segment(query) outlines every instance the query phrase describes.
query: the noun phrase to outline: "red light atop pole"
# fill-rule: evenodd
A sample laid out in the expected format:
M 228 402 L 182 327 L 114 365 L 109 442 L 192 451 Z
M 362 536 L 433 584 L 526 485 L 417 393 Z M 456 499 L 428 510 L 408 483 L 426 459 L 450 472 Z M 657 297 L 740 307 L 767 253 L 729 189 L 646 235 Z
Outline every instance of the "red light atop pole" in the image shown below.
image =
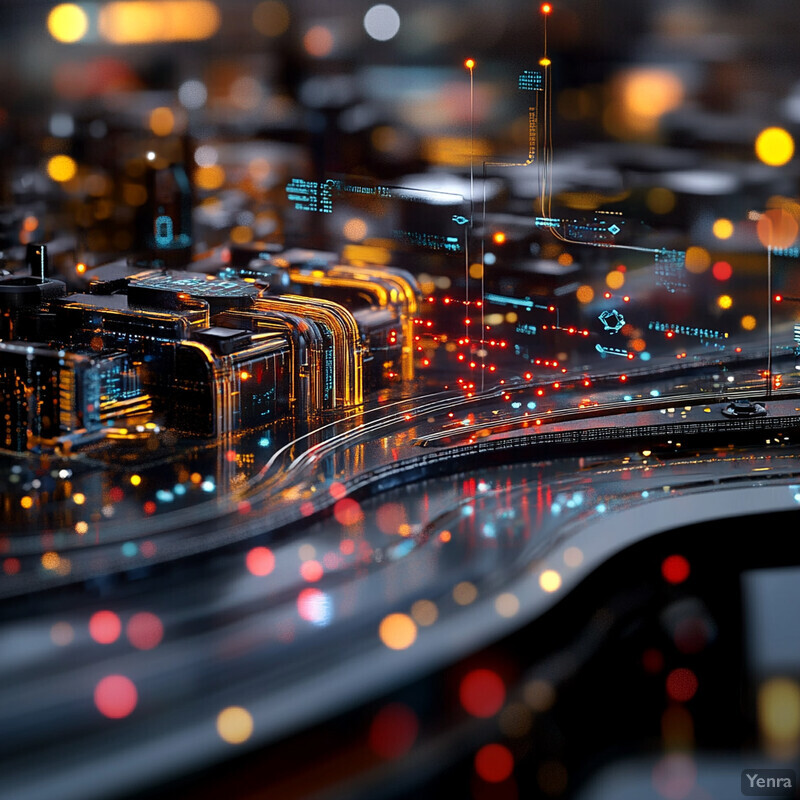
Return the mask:
M 549 3 L 543 3 L 540 9 L 542 14 L 545 15 L 549 15 L 552 11 L 552 5 Z

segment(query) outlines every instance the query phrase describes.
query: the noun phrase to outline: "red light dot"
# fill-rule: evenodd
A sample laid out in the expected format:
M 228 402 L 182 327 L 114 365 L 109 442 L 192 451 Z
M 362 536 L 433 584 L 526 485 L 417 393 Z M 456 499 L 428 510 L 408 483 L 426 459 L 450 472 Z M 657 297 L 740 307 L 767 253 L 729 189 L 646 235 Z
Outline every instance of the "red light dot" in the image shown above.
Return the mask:
M 358 502 L 351 498 L 342 498 L 335 503 L 333 513 L 335 518 L 339 524 L 346 526 L 354 525 L 362 521 L 364 517 L 363 513 Z
M 355 546 L 355 542 L 351 539 L 343 539 L 340 543 L 339 548 L 341 553 L 345 555 L 350 555 L 354 552 Z
M 265 576 L 269 574 L 273 571 L 275 564 L 275 559 L 274 555 L 270 549 L 265 547 L 254 547 L 246 554 L 246 566 L 249 572 L 256 576 Z
M 670 672 L 666 680 L 666 689 L 669 697 L 677 702 L 687 702 L 694 696 L 698 688 L 698 681 L 696 676 L 692 670 L 685 668 L 678 668 Z
M 8 575 L 14 575 L 20 572 L 21 566 L 19 559 L 11 557 L 4 560 L 3 565 L 3 571 Z
M 649 673 L 656 674 L 662 670 L 664 665 L 664 658 L 662 653 L 658 650 L 654 648 L 650 648 L 643 653 L 642 658 L 642 664 L 644 669 Z
M 148 501 L 144 503 L 143 508 L 145 514 L 150 515 L 156 512 L 156 503 L 153 501 Z
M 96 686 L 94 692 L 94 702 L 101 714 L 112 719 L 120 719 L 130 715 L 137 705 L 138 697 L 136 687 L 130 679 L 122 675 L 109 675 L 102 679 Z
M 459 690 L 460 701 L 463 708 L 472 716 L 483 718 L 491 717 L 499 711 L 505 700 L 505 687 L 499 675 L 492 670 L 484 669 L 475 669 L 470 672 L 462 679 Z
M 470 58 L 469 58 L 465 60 L 464 65 L 466 69 L 472 70 L 475 66 L 476 63 L 474 59 Z
M 158 616 L 149 612 L 138 612 L 131 617 L 126 627 L 126 633 L 129 640 L 134 647 L 141 650 L 151 650 L 158 646 L 163 637 L 163 625 Z
M 627 381 L 627 375 L 624 375 L 624 374 L 620 376 L 620 381 L 625 382 Z
M 109 499 L 113 502 L 119 502 L 123 499 L 124 495 L 123 490 L 119 487 L 112 487 L 109 492 Z
M 103 610 L 92 615 L 89 621 L 89 632 L 91 637 L 97 642 L 101 644 L 111 644 L 119 638 L 122 628 L 120 619 L 114 612 L 107 610 Z
M 305 517 L 310 516 L 314 511 L 314 504 L 310 501 L 304 501 L 300 506 L 299 510 L 301 514 Z
M 500 245 L 506 242 L 506 234 L 502 232 L 498 231 L 493 235 L 493 239 L 494 243 Z
M 310 560 L 305 562 L 301 565 L 300 572 L 301 576 L 308 582 L 315 582 L 321 579 L 324 571 L 322 566 L 317 560 Z
M 332 498 L 336 499 L 340 499 L 346 495 L 347 491 L 346 487 L 342 483 L 338 482 L 333 482 L 329 488 L 329 492 Z
M 713 264 L 712 269 L 712 274 L 714 278 L 720 281 L 728 280 L 732 275 L 732 267 L 727 261 L 718 261 Z
M 662 575 L 667 582 L 673 584 L 678 584 L 683 582 L 689 577 L 690 571 L 690 566 L 688 561 L 683 555 L 669 555 L 662 563 L 661 568 Z
M 514 765 L 513 755 L 507 747 L 498 743 L 494 743 L 483 746 L 477 753 L 474 761 L 476 773 L 485 781 L 491 783 L 500 783 L 511 776 Z
M 368 738 L 370 749 L 380 757 L 386 759 L 397 758 L 406 754 L 412 747 L 418 735 L 419 723 L 416 714 L 404 704 L 393 703 L 384 707 L 375 715 L 370 726 Z
M 774 296 L 774 300 L 777 304 L 778 303 L 782 302 L 783 298 L 783 296 L 779 294 L 777 294 Z
M 541 7 L 541 13 L 545 15 L 549 15 L 552 11 L 552 7 L 550 3 L 544 3 Z

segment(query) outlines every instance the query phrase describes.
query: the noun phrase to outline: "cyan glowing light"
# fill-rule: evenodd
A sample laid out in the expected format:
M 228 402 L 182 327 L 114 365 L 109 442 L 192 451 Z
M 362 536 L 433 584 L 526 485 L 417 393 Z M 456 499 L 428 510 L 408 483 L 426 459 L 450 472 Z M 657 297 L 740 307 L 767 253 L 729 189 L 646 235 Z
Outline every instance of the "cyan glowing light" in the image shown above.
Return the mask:
M 599 513 L 603 513 L 607 510 L 607 506 L 603 503 L 601 503 L 596 506 L 596 511 Z
M 133 542 L 125 542 L 121 548 L 122 554 L 126 557 L 134 557 L 138 553 L 138 549 L 137 545 Z
M 527 404 L 527 408 L 530 410 L 535 410 L 537 406 L 535 402 L 530 400 Z
M 162 502 L 171 502 L 175 499 L 173 493 L 167 490 L 161 489 L 156 492 L 156 499 Z
M 660 395 L 660 391 L 656 389 L 654 389 L 650 391 L 650 396 L 653 397 L 659 397 Z
M 215 491 L 215 485 L 213 480 L 207 479 L 201 483 L 201 489 L 205 492 L 211 492 Z

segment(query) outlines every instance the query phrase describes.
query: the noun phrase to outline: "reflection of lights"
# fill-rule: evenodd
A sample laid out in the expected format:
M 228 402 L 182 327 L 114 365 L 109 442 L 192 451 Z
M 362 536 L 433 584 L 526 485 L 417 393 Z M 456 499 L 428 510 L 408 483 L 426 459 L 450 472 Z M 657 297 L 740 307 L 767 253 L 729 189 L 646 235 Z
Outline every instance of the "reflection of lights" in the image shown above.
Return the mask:
M 252 733 L 254 725 L 252 716 L 246 709 L 236 706 L 228 706 L 217 715 L 216 726 L 219 737 L 229 744 L 240 744 L 248 740 Z
M 656 129 L 658 120 L 664 114 L 680 106 L 684 98 L 684 85 L 679 76 L 668 69 L 654 68 L 635 68 L 625 72 L 620 79 L 622 106 L 622 119 L 628 129 L 640 133 L 650 133 Z
M 306 51 L 309 55 L 319 58 L 327 57 L 332 51 L 334 44 L 334 40 L 332 32 L 324 26 L 317 25 L 310 28 L 303 37 L 303 44 Z
M 732 267 L 727 261 L 716 261 L 712 267 L 712 274 L 714 278 L 720 281 L 728 280 L 732 275 Z
M 379 636 L 384 645 L 390 649 L 399 650 L 407 649 L 413 644 L 417 636 L 417 627 L 415 623 L 408 615 L 400 613 L 394 613 L 386 616 L 381 622 L 379 628 Z
M 698 687 L 698 681 L 696 676 L 692 670 L 685 668 L 679 668 L 671 671 L 667 677 L 666 682 L 666 689 L 669 697 L 677 702 L 688 702 L 695 694 Z
M 192 41 L 208 39 L 216 33 L 220 24 L 220 14 L 216 4 L 208 0 L 162 0 L 156 3 L 149 0 L 120 0 L 105 4 L 99 11 L 98 28 L 103 38 L 114 44 L 135 44 L 172 41 Z
M 759 687 L 757 703 L 759 723 L 762 732 L 769 743 L 773 745 L 794 745 L 800 737 L 800 688 L 795 680 L 780 677 L 768 680 Z
M 539 578 L 539 582 L 540 586 L 544 591 L 549 593 L 557 591 L 560 588 L 562 581 L 560 574 L 556 570 L 550 569 L 544 571 Z
M 63 43 L 73 43 L 83 39 L 88 29 L 89 21 L 86 12 L 78 5 L 70 3 L 63 3 L 53 8 L 48 15 L 47 22 L 48 30 L 53 38 Z
M 741 327 L 745 330 L 750 331 L 754 330 L 757 324 L 756 318 L 752 315 L 746 315 L 741 318 L 740 323 Z
M 666 581 L 672 584 L 678 584 L 683 582 L 689 577 L 690 571 L 690 566 L 688 561 L 683 555 L 671 555 L 664 559 L 661 566 L 662 575 Z
M 455 586 L 453 590 L 453 597 L 456 603 L 463 606 L 469 605 L 477 598 L 478 592 L 474 584 L 468 581 L 462 581 Z
M 392 703 L 383 707 L 375 716 L 370 726 L 369 735 L 369 747 L 377 755 L 386 759 L 397 758 L 408 752 L 416 740 L 419 728 L 419 721 L 413 710 L 401 703 Z
M 182 83 L 178 89 L 178 100 L 186 109 L 197 109 L 203 107 L 206 103 L 208 94 L 206 86 L 201 80 L 191 79 Z
M 731 308 L 733 304 L 733 299 L 728 295 L 722 295 L 717 298 L 717 304 L 720 308 L 725 310 Z
M 120 618 L 113 612 L 109 610 L 99 611 L 92 615 L 89 621 L 89 632 L 91 637 L 99 644 L 111 644 L 119 638 L 122 628 Z
M 138 612 L 131 617 L 126 626 L 126 635 L 133 646 L 140 650 L 151 650 L 158 646 L 163 637 L 163 625 L 158 616 L 149 612 Z
M 271 550 L 265 547 L 255 547 L 248 552 L 245 560 L 248 571 L 255 576 L 265 576 L 269 574 L 273 571 L 275 564 L 275 558 Z
M 730 239 L 734 232 L 734 225 L 729 219 L 719 218 L 713 223 L 712 230 L 715 237 L 722 240 Z
M 273 37 L 279 36 L 287 31 L 290 23 L 290 15 L 286 5 L 278 0 L 264 0 L 255 7 L 252 18 L 255 29 L 264 36 Z
M 415 601 L 411 608 L 411 615 L 416 623 L 421 626 L 426 627 L 435 623 L 438 617 L 438 608 L 434 602 L 426 599 Z
M 479 777 L 488 783 L 500 783 L 508 779 L 513 772 L 514 760 L 512 753 L 506 746 L 496 743 L 490 743 L 480 748 L 476 754 L 474 760 L 475 770 Z
M 157 136 L 167 136 L 173 132 L 175 121 L 174 115 L 170 108 L 166 107 L 157 107 L 150 112 L 148 124 L 152 132 Z
M 319 627 L 325 627 L 330 623 L 333 616 L 333 605 L 331 597 L 327 593 L 315 588 L 308 588 L 301 591 L 298 596 L 297 605 L 299 616 L 303 619 Z
M 688 271 L 695 274 L 699 274 L 707 270 L 711 264 L 711 256 L 707 250 L 698 246 L 692 246 L 687 249 L 685 256 L 685 266 Z
M 513 593 L 507 592 L 498 596 L 495 601 L 495 609 L 500 616 L 507 618 L 513 617 L 518 613 L 520 606 L 520 601 Z
M 366 31 L 370 37 L 378 41 L 387 41 L 391 39 L 398 33 L 400 26 L 400 17 L 397 11 L 393 7 L 386 4 L 377 4 L 369 9 L 366 13 L 363 20 L 363 24 Z
M 462 707 L 472 716 L 480 718 L 489 718 L 498 712 L 504 703 L 506 694 L 504 683 L 498 674 L 492 670 L 486 669 L 476 669 L 466 674 L 459 685 L 459 696 Z
M 111 719 L 120 719 L 130 715 L 135 708 L 138 700 L 138 694 L 135 686 L 130 679 L 122 675 L 109 675 L 99 681 L 94 690 L 94 698 L 95 704 L 101 714 Z
M 792 157 L 794 153 L 794 141 L 791 135 L 784 129 L 777 127 L 770 127 L 760 132 L 755 141 L 755 151 L 758 158 L 765 164 L 772 166 L 781 166 L 787 163 Z
M 66 182 L 72 179 L 77 173 L 77 165 L 74 159 L 66 155 L 55 155 L 47 162 L 47 170 L 48 174 L 54 181 L 61 182 Z

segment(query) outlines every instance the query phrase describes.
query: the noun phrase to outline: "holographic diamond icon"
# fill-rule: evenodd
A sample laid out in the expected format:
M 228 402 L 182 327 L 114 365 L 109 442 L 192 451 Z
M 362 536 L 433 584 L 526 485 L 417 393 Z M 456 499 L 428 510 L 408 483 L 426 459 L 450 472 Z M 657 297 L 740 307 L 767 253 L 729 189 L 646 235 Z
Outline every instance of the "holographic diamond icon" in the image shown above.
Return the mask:
M 608 228 L 608 231 L 615 235 L 621 230 L 621 228 L 615 224 Z
M 611 332 L 612 334 L 618 332 L 625 324 L 625 320 L 622 314 L 615 309 L 607 310 L 601 313 L 598 318 L 603 325 L 604 330 Z

